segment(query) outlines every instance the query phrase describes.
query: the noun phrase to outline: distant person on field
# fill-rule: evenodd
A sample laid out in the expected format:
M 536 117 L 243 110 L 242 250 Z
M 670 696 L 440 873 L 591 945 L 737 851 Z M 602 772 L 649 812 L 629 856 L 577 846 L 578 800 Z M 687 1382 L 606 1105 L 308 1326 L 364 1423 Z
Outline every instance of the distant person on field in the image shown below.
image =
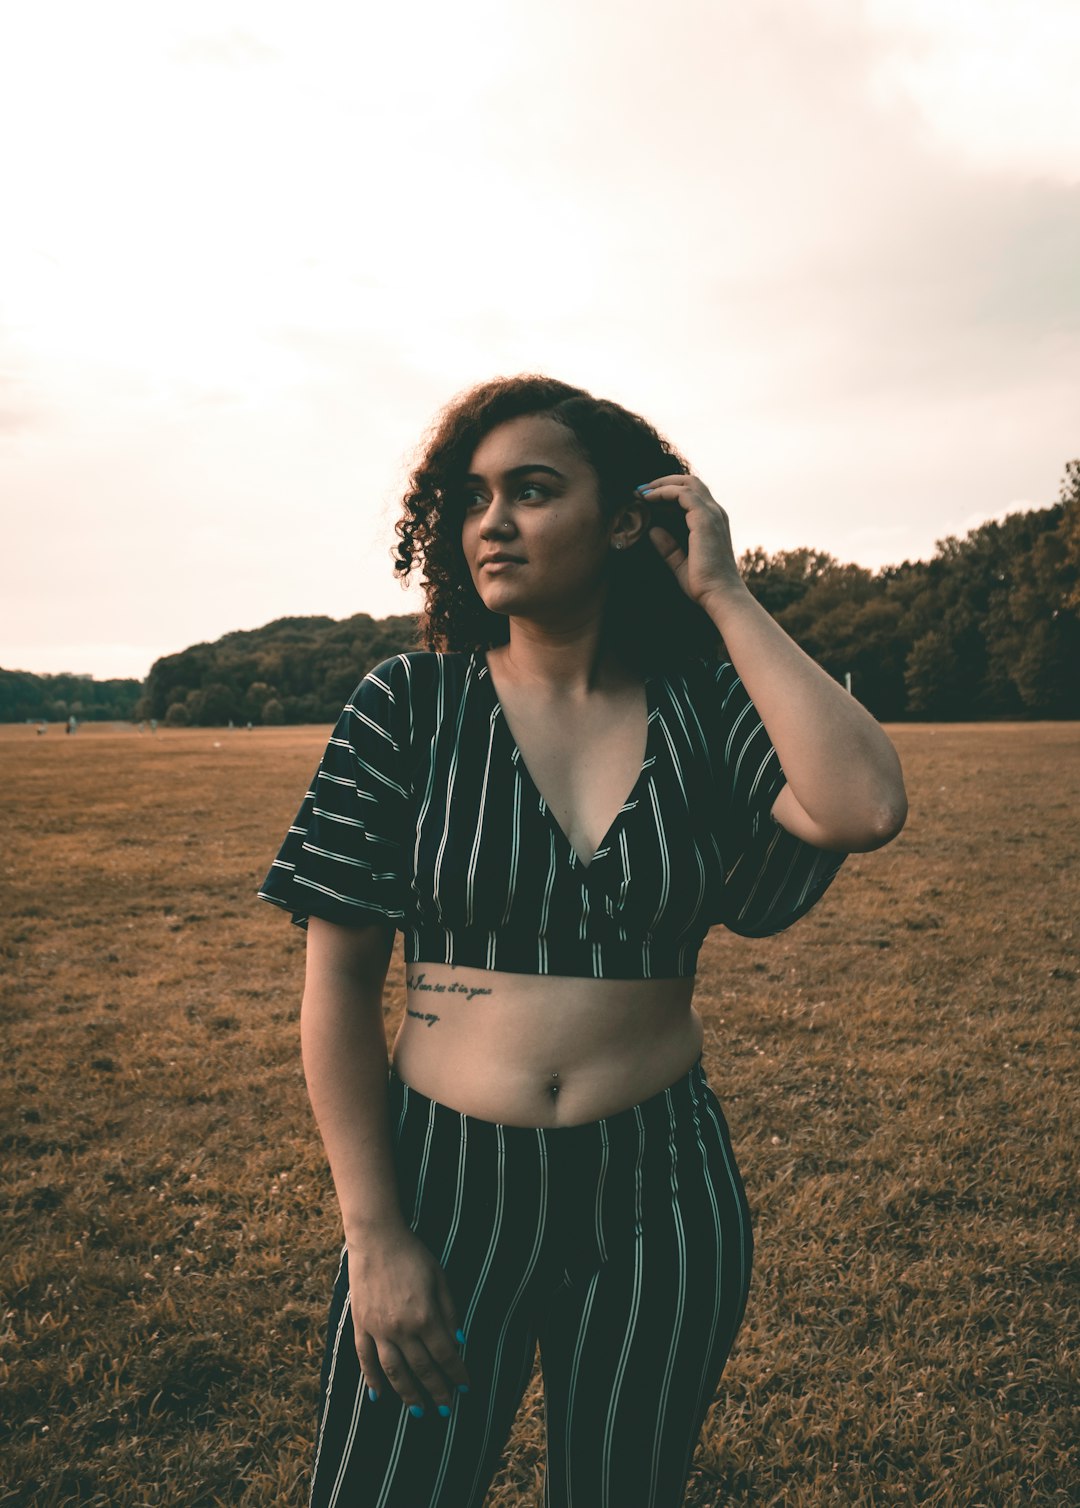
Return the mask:
M 704 1023 L 692 1005 L 699 949 L 714 925 L 753 939 L 787 929 L 821 899 L 849 853 L 879 849 L 898 834 L 907 812 L 897 752 L 875 719 L 790 639 L 743 585 L 731 547 L 728 515 L 680 455 L 639 415 L 551 378 L 496 378 L 461 395 L 444 410 L 416 465 L 397 526 L 396 571 L 425 570 L 421 649 L 391 656 L 367 672 L 351 694 L 261 893 L 308 931 L 300 1027 L 305 1075 L 339 1199 L 345 1237 L 332 1296 L 316 1424 L 310 1508 L 481 1508 L 539 1351 L 543 1370 L 547 1508 L 678 1508 L 699 1434 L 745 1313 L 753 1254 L 751 1215 L 724 1114 L 703 1062 Z M 382 995 L 397 930 L 403 934 L 407 1006 L 388 1066 Z

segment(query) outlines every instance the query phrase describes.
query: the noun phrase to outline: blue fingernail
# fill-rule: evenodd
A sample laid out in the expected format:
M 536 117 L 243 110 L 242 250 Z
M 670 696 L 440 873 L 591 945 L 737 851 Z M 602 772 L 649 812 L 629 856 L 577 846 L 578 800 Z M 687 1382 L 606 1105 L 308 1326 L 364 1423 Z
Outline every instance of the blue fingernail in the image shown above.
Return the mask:
M 460 1328 L 456 1331 L 455 1338 L 460 1344 L 464 1344 L 466 1341 L 465 1333 Z
M 466 1394 L 470 1391 L 468 1385 L 462 1384 L 457 1386 L 457 1391 L 462 1394 Z
M 424 1411 L 422 1406 L 415 1404 L 410 1406 L 409 1412 L 415 1417 L 419 1418 L 423 1417 Z
M 441 1416 L 445 1418 L 450 1416 L 451 1410 L 449 1406 L 445 1405 L 438 1405 L 438 1411 Z
M 634 489 L 643 494 L 647 493 L 652 489 L 643 484 Z
M 367 1391 L 369 1398 L 373 1401 L 378 1401 L 379 1396 L 375 1389 L 369 1386 Z

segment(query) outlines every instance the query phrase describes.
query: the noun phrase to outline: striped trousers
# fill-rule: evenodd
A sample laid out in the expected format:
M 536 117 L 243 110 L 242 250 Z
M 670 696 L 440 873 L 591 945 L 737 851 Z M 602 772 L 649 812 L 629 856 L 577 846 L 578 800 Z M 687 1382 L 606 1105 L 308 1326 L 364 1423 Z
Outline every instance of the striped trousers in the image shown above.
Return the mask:
M 456 1397 L 448 1420 L 431 1405 L 416 1419 L 389 1388 L 375 1402 L 368 1397 L 356 1358 L 349 1300 L 347 1250 L 343 1250 L 332 1297 L 320 1395 L 310 1508 L 482 1508 L 540 1347 L 547 1451 L 544 1508 L 679 1508 L 697 1439 L 746 1308 L 753 1249 L 750 1215 L 725 1119 L 699 1060 L 683 1079 L 637 1105 L 596 1122 L 556 1128 L 503 1125 L 476 1119 L 425 1097 L 389 1074 L 391 1128 L 401 1199 L 410 1224 L 442 1265 L 462 1320 L 471 1391 Z

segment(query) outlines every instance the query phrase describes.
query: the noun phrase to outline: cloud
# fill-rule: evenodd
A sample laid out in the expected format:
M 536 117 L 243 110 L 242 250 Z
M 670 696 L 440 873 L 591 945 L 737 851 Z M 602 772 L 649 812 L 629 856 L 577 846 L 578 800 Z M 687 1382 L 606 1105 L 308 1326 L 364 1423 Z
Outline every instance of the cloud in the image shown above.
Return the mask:
M 281 58 L 278 50 L 250 32 L 235 30 L 223 34 L 186 38 L 170 48 L 167 55 L 171 61 L 183 65 L 204 65 L 243 68 L 278 62 Z

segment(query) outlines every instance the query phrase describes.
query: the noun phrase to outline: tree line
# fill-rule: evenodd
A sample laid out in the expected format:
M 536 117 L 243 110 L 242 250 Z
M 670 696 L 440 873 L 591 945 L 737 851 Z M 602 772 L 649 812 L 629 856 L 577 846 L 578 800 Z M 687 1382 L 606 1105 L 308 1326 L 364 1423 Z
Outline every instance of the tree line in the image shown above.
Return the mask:
M 0 669 L 0 722 L 45 721 L 65 721 L 72 715 L 78 720 L 126 721 L 134 718 L 146 683 L 134 678 L 124 678 L 99 681 L 90 676 L 67 673 L 53 674 L 36 674 L 24 671 Z
M 739 570 L 753 595 L 807 653 L 840 681 L 850 674 L 852 692 L 880 721 L 1080 718 L 1080 459 L 1068 463 L 1058 503 L 1046 508 L 1016 513 L 938 542 L 932 560 L 870 570 L 809 548 L 777 552 L 745 551 Z M 376 619 L 362 613 L 343 620 L 321 617 L 281 618 L 255 630 L 235 632 L 155 661 L 146 680 L 105 681 L 0 670 L 0 721 L 46 718 L 157 719 L 169 726 L 332 723 L 365 670 L 392 654 L 417 648 L 415 614 Z

